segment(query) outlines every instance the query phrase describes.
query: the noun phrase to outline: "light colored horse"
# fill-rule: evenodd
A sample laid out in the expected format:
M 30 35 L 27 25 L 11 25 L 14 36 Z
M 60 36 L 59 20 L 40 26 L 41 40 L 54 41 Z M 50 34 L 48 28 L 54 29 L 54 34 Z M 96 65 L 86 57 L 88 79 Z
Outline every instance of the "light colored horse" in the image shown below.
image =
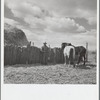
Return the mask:
M 74 60 L 75 58 L 75 48 L 70 44 L 72 43 L 62 43 L 62 47 L 65 61 L 64 65 L 66 65 L 67 58 L 68 60 L 68 68 L 70 66 L 71 62 L 71 57 L 70 59 L 71 54 L 71 50 L 73 50 L 73 54 L 72 52 L 73 56 L 72 54 Z M 75 66 L 74 63 L 73 61 L 73 66 Z

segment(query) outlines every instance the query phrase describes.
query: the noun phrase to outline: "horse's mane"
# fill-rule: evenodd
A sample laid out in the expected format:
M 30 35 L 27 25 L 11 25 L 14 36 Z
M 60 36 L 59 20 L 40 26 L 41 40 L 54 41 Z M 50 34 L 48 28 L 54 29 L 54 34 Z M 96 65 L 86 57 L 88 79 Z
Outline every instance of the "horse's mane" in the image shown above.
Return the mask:
M 61 45 L 61 46 L 63 49 L 67 46 L 71 46 L 75 48 L 76 49 L 87 49 L 83 46 L 76 46 L 70 43 L 63 42 Z
M 71 46 L 71 43 L 69 43 L 63 42 L 61 45 L 62 50 L 63 49 L 67 46 Z

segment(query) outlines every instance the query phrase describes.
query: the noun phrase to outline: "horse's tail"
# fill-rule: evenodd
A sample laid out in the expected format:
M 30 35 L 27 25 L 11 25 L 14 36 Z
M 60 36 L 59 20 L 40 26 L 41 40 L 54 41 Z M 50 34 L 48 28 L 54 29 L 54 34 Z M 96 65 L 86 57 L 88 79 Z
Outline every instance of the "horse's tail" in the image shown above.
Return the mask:
M 75 58 L 75 48 L 73 48 L 73 61 Z

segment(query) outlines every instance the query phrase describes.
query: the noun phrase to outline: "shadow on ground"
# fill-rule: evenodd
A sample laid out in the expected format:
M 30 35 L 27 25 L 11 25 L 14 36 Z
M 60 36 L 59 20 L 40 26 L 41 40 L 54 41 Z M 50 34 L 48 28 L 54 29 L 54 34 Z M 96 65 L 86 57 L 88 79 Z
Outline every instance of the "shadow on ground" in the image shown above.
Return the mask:
M 77 65 L 76 68 L 83 69 L 90 69 L 97 66 L 95 65 L 97 64 L 88 64 L 84 65 L 80 64 L 82 65 Z

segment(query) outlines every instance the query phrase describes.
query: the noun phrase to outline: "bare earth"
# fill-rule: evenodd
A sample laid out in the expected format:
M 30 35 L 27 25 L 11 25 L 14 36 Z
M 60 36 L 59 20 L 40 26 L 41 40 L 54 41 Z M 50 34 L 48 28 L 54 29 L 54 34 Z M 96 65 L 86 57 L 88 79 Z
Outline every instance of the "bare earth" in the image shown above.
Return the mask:
M 81 65 L 80 69 L 79 67 L 75 68 L 71 67 L 73 66 L 68 67 L 62 64 L 58 64 L 56 65 L 50 65 L 46 66 L 36 65 L 23 65 L 7 66 L 5 67 L 4 76 L 4 82 L 8 84 L 10 83 L 11 84 L 96 84 L 96 66 L 94 65 L 87 65 L 86 69 L 85 67 L 84 69 Z

